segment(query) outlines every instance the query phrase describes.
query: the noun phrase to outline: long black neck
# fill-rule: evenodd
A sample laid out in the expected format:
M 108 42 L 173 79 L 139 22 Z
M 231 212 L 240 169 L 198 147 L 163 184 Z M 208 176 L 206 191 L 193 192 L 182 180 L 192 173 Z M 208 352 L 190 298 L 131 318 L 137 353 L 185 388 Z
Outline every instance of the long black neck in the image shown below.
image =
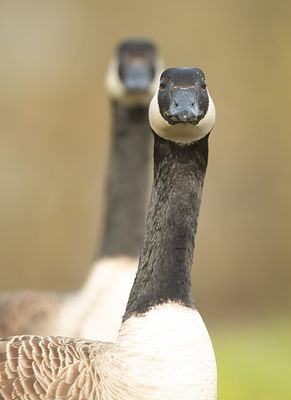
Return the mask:
M 163 139 L 154 134 L 154 180 L 149 207 L 144 240 L 137 273 L 134 284 L 132 288 L 123 320 L 125 320 L 134 314 L 142 314 L 152 306 L 171 301 L 177 302 L 188 307 L 193 307 L 191 292 L 191 271 L 194 249 L 194 241 L 199 213 L 203 185 L 208 159 L 208 136 L 192 144 L 183 146 Z
M 144 230 L 146 211 L 148 201 L 149 185 L 149 166 L 151 158 L 151 137 L 148 119 L 148 107 L 144 106 L 128 107 L 116 101 L 112 103 L 112 137 L 109 172 L 107 180 L 106 199 L 106 210 L 104 232 L 100 251 L 97 257 L 110 257 L 121 256 L 138 257 L 142 242 Z

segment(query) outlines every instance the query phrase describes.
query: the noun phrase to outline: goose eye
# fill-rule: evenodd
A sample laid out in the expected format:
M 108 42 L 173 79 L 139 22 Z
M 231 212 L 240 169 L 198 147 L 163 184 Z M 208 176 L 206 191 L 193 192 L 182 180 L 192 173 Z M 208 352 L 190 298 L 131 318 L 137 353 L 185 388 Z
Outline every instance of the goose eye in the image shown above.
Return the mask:
M 202 89 L 206 89 L 207 85 L 205 81 L 202 81 L 201 85 Z
M 161 90 L 165 89 L 166 85 L 165 81 L 161 81 L 160 84 L 160 89 L 163 89 Z

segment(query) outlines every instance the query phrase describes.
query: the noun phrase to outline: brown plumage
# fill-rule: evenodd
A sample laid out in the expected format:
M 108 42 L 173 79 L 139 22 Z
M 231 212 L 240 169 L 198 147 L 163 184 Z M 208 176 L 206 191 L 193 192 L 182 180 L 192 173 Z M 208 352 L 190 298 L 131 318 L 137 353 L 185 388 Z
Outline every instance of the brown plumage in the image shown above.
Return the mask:
M 100 380 L 99 364 L 100 356 L 111 345 L 97 342 L 59 337 L 21 336 L 0 340 L 0 398 L 7 399 L 69 399 L 100 399 L 98 384 Z
M 62 302 L 63 295 L 52 292 L 46 292 L 27 290 L 22 290 L 24 291 L 6 292 L 1 294 L 0 299 L 0 337 L 31 333 L 46 334 L 47 326 L 50 326 L 56 315 Z

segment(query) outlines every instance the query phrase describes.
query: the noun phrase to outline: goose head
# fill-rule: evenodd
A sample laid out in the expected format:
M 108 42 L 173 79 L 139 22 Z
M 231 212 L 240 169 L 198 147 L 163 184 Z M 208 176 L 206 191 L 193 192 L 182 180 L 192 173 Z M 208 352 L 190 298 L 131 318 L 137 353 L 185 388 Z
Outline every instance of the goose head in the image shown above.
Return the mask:
M 150 104 L 149 111 L 149 119 L 151 127 L 156 134 L 165 139 L 181 143 L 190 143 L 199 140 L 211 132 L 215 122 L 215 107 L 208 90 L 204 74 L 202 70 L 198 68 L 168 68 L 161 74 L 159 86 Z
M 128 104 L 143 104 L 148 105 L 158 85 L 160 74 L 162 70 L 162 63 L 157 51 L 156 47 L 152 42 L 144 40 L 126 40 L 118 46 L 115 57 L 110 63 L 106 79 L 106 86 L 111 98 L 121 101 Z

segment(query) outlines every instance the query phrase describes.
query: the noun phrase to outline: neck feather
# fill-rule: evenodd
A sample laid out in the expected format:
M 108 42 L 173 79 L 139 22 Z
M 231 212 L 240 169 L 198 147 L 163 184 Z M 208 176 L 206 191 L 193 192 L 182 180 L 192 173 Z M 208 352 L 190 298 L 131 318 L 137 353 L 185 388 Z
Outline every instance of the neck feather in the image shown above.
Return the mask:
M 142 242 L 145 220 L 145 214 L 148 197 L 149 171 L 149 165 L 151 160 L 150 149 L 151 140 L 150 129 L 148 121 L 148 109 L 146 106 L 128 107 L 115 100 L 112 104 L 112 115 L 113 127 L 109 171 L 107 180 L 106 199 L 107 211 L 106 209 L 104 232 L 101 247 L 101 253 L 97 256 L 108 257 L 123 256 L 138 257 Z
M 191 293 L 191 271 L 194 249 L 194 241 L 199 213 L 203 185 L 208 159 L 208 136 L 190 145 L 181 145 L 161 138 L 154 133 L 154 180 L 148 213 L 145 236 L 136 277 L 129 299 L 123 320 L 128 319 L 131 315 L 143 313 L 153 306 L 170 301 L 193 308 Z

